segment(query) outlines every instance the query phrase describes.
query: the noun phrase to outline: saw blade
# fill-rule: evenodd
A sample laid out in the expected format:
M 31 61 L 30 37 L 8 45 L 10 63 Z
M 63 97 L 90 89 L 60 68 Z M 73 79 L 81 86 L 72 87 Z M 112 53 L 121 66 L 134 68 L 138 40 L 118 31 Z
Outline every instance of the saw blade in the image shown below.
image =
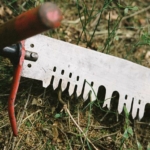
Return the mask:
M 134 118 L 138 115 L 139 119 L 143 118 L 144 113 L 145 105 L 150 102 L 150 94 L 149 90 L 150 82 L 150 69 L 131 62 L 126 60 L 102 53 L 91 50 L 75 45 L 48 37 L 43 35 L 38 35 L 25 40 L 25 48 L 26 50 L 38 53 L 39 59 L 35 62 L 25 60 L 23 65 L 22 76 L 42 81 L 45 88 L 50 84 L 52 78 L 54 77 L 53 83 L 53 87 L 55 90 L 58 86 L 61 79 L 61 88 L 64 92 L 69 82 L 69 95 L 73 94 L 75 89 L 78 97 L 83 91 L 83 98 L 86 100 L 88 97 L 90 92 L 92 100 L 95 100 L 100 86 L 105 87 L 106 91 L 105 95 L 105 99 L 103 107 L 107 106 L 109 110 L 112 98 L 111 98 L 114 91 L 116 91 L 119 93 L 119 97 L 118 112 L 121 113 L 125 104 L 128 112 L 132 111 L 132 117 Z

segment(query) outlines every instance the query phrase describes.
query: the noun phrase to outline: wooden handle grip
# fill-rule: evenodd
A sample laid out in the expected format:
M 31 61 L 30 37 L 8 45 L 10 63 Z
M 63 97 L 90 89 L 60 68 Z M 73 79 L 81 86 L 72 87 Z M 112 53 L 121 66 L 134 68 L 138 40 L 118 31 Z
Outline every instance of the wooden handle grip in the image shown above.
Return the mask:
M 13 19 L 0 26 L 0 52 L 2 48 L 18 42 L 22 40 L 30 37 L 47 30 L 59 27 L 62 19 L 62 15 L 60 10 L 55 4 L 48 2 L 46 2 L 40 6 L 32 9 L 26 12 L 25 12 Z

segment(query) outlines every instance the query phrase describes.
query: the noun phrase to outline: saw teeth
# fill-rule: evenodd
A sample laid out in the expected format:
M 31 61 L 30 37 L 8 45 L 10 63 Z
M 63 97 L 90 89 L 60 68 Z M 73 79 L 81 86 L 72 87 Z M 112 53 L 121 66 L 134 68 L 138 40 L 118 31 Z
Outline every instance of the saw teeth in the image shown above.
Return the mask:
M 98 88 L 97 86 L 94 86 L 94 82 L 91 82 L 91 84 L 88 84 L 86 81 L 85 84 L 83 97 L 84 101 L 85 100 L 88 98 L 89 94 L 90 91 L 90 99 L 92 100 L 96 100 L 96 99 Z
M 68 89 L 69 95 L 70 96 L 73 94 L 75 87 L 76 86 L 70 83 L 69 86 L 69 91 Z
M 83 87 L 83 85 L 77 85 L 77 87 L 76 92 L 78 98 L 80 95 L 81 95 Z
M 90 99 L 93 101 L 97 99 L 97 94 L 96 96 L 94 92 L 96 91 L 93 92 L 92 90 L 90 94 Z
M 47 81 L 43 80 L 42 84 L 43 82 L 43 87 L 46 88 L 49 86 L 49 82 L 48 84 Z
M 55 76 L 54 79 L 53 84 L 53 88 L 54 90 L 58 87 L 60 79 Z
M 69 91 L 69 95 L 76 91 L 78 97 L 83 93 L 84 100 L 89 96 L 89 92 L 92 91 L 91 97 L 94 101 L 95 96 L 89 85 L 84 86 L 84 79 L 86 78 L 87 81 L 94 81 L 93 90 L 94 88 L 96 95 L 97 89 L 98 86 L 101 92 L 104 92 L 104 95 L 98 92 L 98 96 L 101 100 L 105 99 L 104 103 L 100 103 L 104 107 L 106 106 L 111 109 L 111 98 L 113 95 L 113 89 L 119 92 L 119 98 L 118 111 L 120 114 L 123 110 L 123 106 L 126 105 L 128 111 L 132 113 L 134 119 L 137 115 L 137 111 L 140 119 L 143 117 L 145 104 L 149 104 L 150 95 L 149 91 L 150 79 L 150 69 L 119 58 L 94 51 L 93 50 L 87 51 L 87 49 L 61 41 L 57 40 L 41 35 L 36 36 L 25 40 L 25 49 L 38 53 L 39 57 L 36 63 L 28 60 L 24 60 L 22 74 L 23 77 L 25 77 L 43 81 L 43 86 L 46 87 L 49 85 L 51 78 L 46 78 L 53 75 L 54 76 L 53 87 L 55 90 L 59 85 L 60 78 L 62 81 L 62 91 L 66 89 L 68 85 L 68 81 L 70 84 Z M 96 87 L 97 82 L 102 82 Z M 31 47 L 34 42 L 35 47 Z M 45 41 L 45 44 L 41 42 L 41 41 Z M 27 66 L 31 63 L 31 67 Z M 135 96 L 139 98 L 137 99 L 135 97 Z
M 132 97 L 128 95 L 124 95 L 124 99 L 122 99 L 124 102 L 123 107 L 125 103 L 125 107 L 126 106 L 128 112 L 130 112 L 132 107 L 132 105 L 133 97 Z
M 126 107 L 128 112 L 130 112 L 131 111 L 133 98 L 123 92 L 120 92 L 119 96 L 119 100 L 118 111 L 119 115 L 123 110 L 124 104 Z
M 137 112 L 138 114 L 139 119 L 141 119 L 143 117 L 144 113 L 144 111 L 146 103 L 145 103 L 140 100 L 138 100 L 134 98 L 133 102 L 132 115 L 133 119 L 137 116 Z M 144 103 L 144 104 L 143 105 L 143 103 Z M 141 105 L 142 105 L 142 106 L 141 107 Z
M 85 80 L 84 88 L 83 97 L 84 100 L 87 100 L 89 96 L 89 95 L 90 90 L 92 94 L 91 84 L 90 86 Z
M 91 94 L 91 98 L 92 100 L 96 100 L 97 98 L 98 88 L 99 87 L 95 85 L 94 87 L 93 85 L 92 93 Z
M 76 87 L 77 85 L 76 92 L 78 98 L 82 93 L 83 88 L 84 84 L 84 78 L 82 78 L 78 76 L 77 77 L 77 78 Z M 79 83 L 79 81 L 80 81 L 80 82 Z
M 112 94 L 112 90 L 109 88 L 107 88 L 106 91 L 105 100 L 103 106 L 104 107 L 108 107 L 106 108 L 110 109 L 110 105 Z
M 48 78 L 50 77 L 46 78 L 44 78 L 44 80 L 42 82 L 44 88 L 46 88 L 50 85 L 51 79 L 53 77 Z
M 138 113 L 139 117 L 139 121 L 140 120 L 142 119 L 144 115 L 145 105 L 142 105 L 144 106 L 139 109 L 139 115 Z
M 67 84 L 68 84 L 66 81 L 62 80 L 61 87 L 62 92 L 63 91 L 67 88 Z

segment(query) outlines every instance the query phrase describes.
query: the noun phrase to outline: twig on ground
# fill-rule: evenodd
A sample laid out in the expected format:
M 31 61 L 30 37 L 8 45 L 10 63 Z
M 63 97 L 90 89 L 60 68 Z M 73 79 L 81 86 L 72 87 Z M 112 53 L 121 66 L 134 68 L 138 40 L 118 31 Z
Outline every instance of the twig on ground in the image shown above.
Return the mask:
M 9 123 L 5 123 L 7 124 L 1 126 L 0 129 L 5 127 L 9 125 Z
M 9 94 L 0 94 L 0 98 L 1 97 L 9 96 Z
M 137 129 L 136 124 L 136 120 L 134 120 L 133 124 L 134 122 L 134 128 L 133 129 L 135 137 L 136 143 L 138 143 L 138 140 L 136 132 L 136 127 Z M 137 149 L 139 149 L 138 146 L 137 144 Z
M 21 116 L 18 122 L 18 131 L 20 129 L 21 123 L 23 119 L 24 115 L 25 112 L 30 98 L 30 93 L 32 88 L 32 84 L 29 91 L 28 97 L 24 106 L 24 108 Z
M 17 141 L 17 138 L 15 137 L 13 137 L 12 149 L 14 150 L 16 141 Z
M 122 18 L 122 21 L 126 19 L 130 18 L 134 16 L 144 12 L 150 9 L 150 6 L 147 7 L 142 9 L 136 12 Z
M 60 102 L 61 103 L 64 105 L 66 105 L 66 104 L 62 99 L 61 97 L 62 93 L 61 89 L 59 89 L 58 92 L 58 99 Z
M 67 112 L 71 119 L 80 131 L 84 137 L 92 146 L 95 150 L 99 150 L 98 149 L 91 141 L 85 134 L 81 128 L 74 119 L 67 107 L 67 105 L 64 105 L 64 110 Z
M 150 121 L 149 123 L 147 122 L 141 122 L 136 120 L 136 122 L 137 124 L 146 125 L 150 126 Z
M 23 123 L 28 119 L 34 115 L 40 112 L 41 111 L 43 110 L 40 109 L 35 112 L 31 114 L 24 119 L 23 119 L 22 123 Z
M 71 130 L 70 117 L 69 115 L 68 120 L 69 131 L 70 130 Z M 69 100 L 68 102 L 68 109 L 70 107 Z
M 45 98 L 46 94 L 46 89 L 45 87 L 43 94 L 43 98 Z
M 80 125 L 80 118 L 79 105 L 78 107 L 78 114 L 77 112 L 78 118 L 77 116 L 78 120 L 78 125 Z M 80 140 L 82 144 L 82 149 L 84 150 L 85 148 L 84 147 L 84 143 L 82 139 L 82 137 L 80 137 Z M 81 134 L 80 130 L 79 133 L 80 134 Z
M 22 135 L 16 144 L 14 150 L 17 150 L 19 144 L 23 137 Z
M 62 23 L 65 24 L 76 24 L 80 22 L 80 21 L 85 19 L 85 17 L 83 15 L 82 17 L 75 20 L 63 20 Z
M 61 131 L 61 129 L 57 127 L 64 135 L 66 137 L 68 145 L 69 145 L 70 149 L 71 150 L 73 150 L 70 143 L 68 138 L 65 132 L 64 133 L 62 129 Z
M 115 135 L 121 131 L 119 129 L 118 131 L 113 133 L 102 136 L 101 137 L 97 139 L 92 141 L 93 142 L 99 141 L 100 140 L 109 136 L 109 137 Z
M 97 130 L 98 129 L 108 129 L 113 128 L 121 123 L 119 122 L 116 123 L 116 124 L 109 126 L 101 126 L 89 125 L 92 127 Z
M 106 114 L 100 119 L 101 123 L 109 113 L 110 112 L 106 112 Z

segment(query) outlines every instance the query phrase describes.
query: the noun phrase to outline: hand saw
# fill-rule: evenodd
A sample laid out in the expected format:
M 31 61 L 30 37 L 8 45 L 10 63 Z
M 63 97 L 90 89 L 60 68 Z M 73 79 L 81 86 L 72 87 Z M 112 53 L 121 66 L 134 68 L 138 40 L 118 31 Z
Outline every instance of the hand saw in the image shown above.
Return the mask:
M 78 96 L 82 95 L 85 101 L 87 99 L 90 92 L 91 99 L 94 100 L 97 98 L 99 87 L 104 86 L 106 90 L 105 95 L 105 100 L 102 106 L 110 109 L 110 105 L 112 100 L 112 96 L 114 91 L 118 91 L 119 95 L 118 112 L 121 113 L 125 104 L 129 113 L 130 111 L 134 119 L 137 115 L 141 119 L 144 114 L 145 105 L 149 103 L 150 95 L 148 91 L 150 83 L 150 69 L 120 58 L 115 57 L 92 50 L 87 49 L 82 47 L 41 35 L 36 35 L 25 40 L 21 42 L 20 47 L 22 54 L 19 58 L 19 63 L 17 64 L 20 68 L 15 72 L 13 85 L 12 89 L 13 93 L 9 98 L 9 114 L 14 135 L 17 135 L 17 131 L 16 122 L 14 115 L 14 108 L 13 108 L 15 97 L 17 92 L 18 84 L 17 84 L 17 88 L 14 88 L 20 79 L 20 75 L 23 77 L 29 78 L 42 81 L 44 88 L 48 87 L 53 78 L 53 88 L 55 90 L 61 82 L 61 90 L 64 91 L 69 85 L 68 91 L 71 96 L 74 92 Z M 17 45 L 12 48 L 16 49 Z M 27 38 L 27 36 L 22 38 L 22 39 Z M 61 19 L 59 16 L 59 22 Z M 11 100 L 13 96 L 13 101 Z

